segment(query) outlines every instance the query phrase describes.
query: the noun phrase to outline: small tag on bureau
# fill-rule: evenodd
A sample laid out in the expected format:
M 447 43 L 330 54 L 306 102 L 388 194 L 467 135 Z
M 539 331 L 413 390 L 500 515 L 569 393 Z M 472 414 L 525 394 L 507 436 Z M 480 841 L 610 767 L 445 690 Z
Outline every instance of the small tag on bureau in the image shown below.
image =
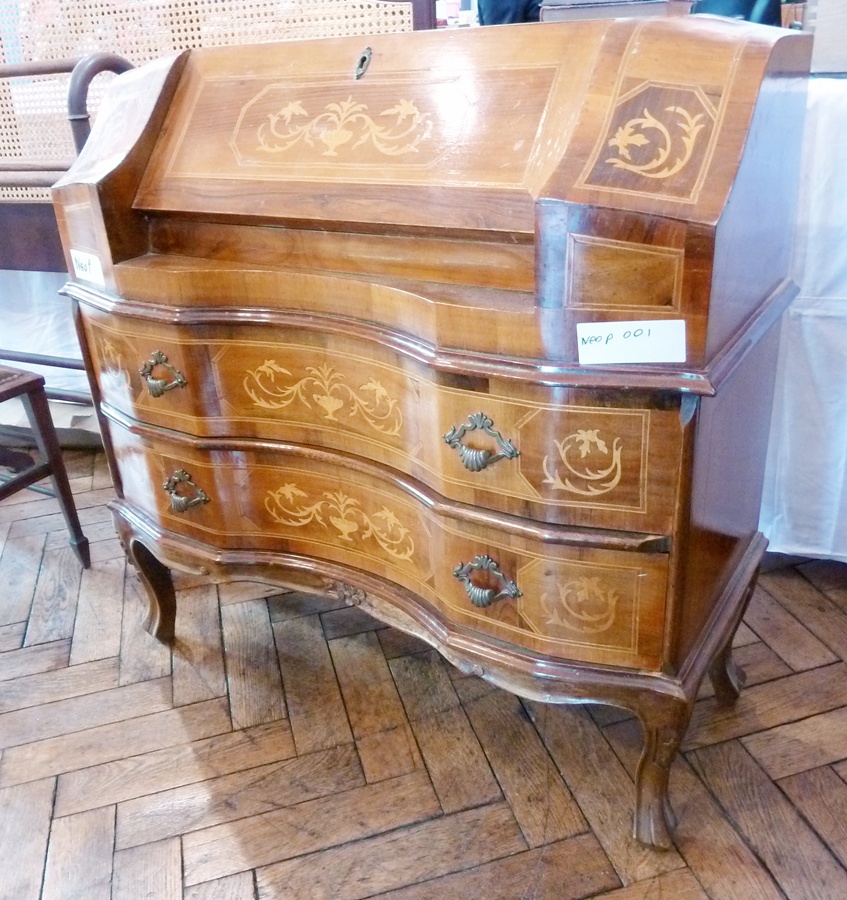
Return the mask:
M 101 263 L 98 257 L 93 254 L 79 250 L 71 249 L 70 254 L 73 267 L 73 273 L 75 277 L 89 282 L 101 287 L 105 287 L 105 280 Z
M 686 362 L 686 332 L 684 320 L 655 320 L 651 321 L 634 321 L 583 323 L 577 323 L 578 358 L 580 365 Z

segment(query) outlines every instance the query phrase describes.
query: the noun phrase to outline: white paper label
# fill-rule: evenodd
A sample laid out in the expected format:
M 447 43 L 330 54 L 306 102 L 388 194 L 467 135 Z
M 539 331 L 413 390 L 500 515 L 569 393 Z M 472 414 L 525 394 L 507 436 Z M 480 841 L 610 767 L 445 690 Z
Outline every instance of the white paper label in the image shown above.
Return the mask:
M 682 362 L 686 361 L 686 333 L 684 320 L 658 320 L 654 321 L 632 321 L 576 324 L 579 363 L 583 365 L 607 364 Z
M 70 253 L 74 271 L 74 275 L 79 278 L 95 284 L 101 287 L 105 287 L 105 281 L 101 263 L 98 257 L 93 254 L 77 250 L 71 249 Z

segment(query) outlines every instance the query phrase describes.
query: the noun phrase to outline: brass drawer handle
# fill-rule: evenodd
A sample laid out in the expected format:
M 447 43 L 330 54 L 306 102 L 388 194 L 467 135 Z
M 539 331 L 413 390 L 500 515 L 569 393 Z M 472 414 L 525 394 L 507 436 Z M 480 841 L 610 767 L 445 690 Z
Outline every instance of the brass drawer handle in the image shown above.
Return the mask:
M 474 558 L 471 562 L 458 565 L 454 571 L 454 576 L 462 582 L 468 597 L 473 605 L 483 608 L 489 606 L 497 600 L 504 598 L 516 599 L 522 596 L 522 592 L 518 588 L 515 582 L 509 579 L 501 572 L 497 563 L 487 555 L 481 555 Z M 496 587 L 487 587 L 474 584 L 471 579 L 471 574 L 478 571 L 488 573 Z
M 145 379 L 149 394 L 155 398 L 160 397 L 164 392 L 187 386 L 187 380 L 178 370 L 167 362 L 167 357 L 162 351 L 156 350 L 151 354 L 151 358 L 143 364 L 139 370 L 141 377 Z M 153 378 L 153 368 L 160 366 L 168 371 L 170 377 L 166 379 Z
M 476 472 L 480 471 L 502 459 L 513 459 L 520 455 L 518 450 L 512 441 L 504 438 L 500 433 L 493 428 L 493 421 L 481 412 L 470 415 L 467 423 L 452 427 L 450 431 L 444 435 L 444 440 L 449 446 L 458 451 L 462 463 L 468 471 Z M 493 454 L 490 450 L 470 448 L 461 442 L 466 433 L 480 430 L 494 439 L 499 452 Z
M 168 493 L 173 511 L 181 514 L 196 505 L 210 502 L 210 499 L 206 493 L 191 481 L 190 475 L 184 470 L 180 469 L 170 476 L 163 485 L 164 490 Z M 194 495 L 183 493 L 184 488 L 188 488 Z

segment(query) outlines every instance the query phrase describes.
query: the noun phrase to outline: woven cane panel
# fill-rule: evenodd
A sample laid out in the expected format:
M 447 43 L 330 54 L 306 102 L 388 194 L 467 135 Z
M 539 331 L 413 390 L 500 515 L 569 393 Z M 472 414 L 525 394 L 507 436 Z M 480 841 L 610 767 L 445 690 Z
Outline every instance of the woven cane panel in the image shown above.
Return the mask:
M 199 47 L 413 30 L 412 3 L 375 0 L 133 0 L 0 0 L 0 63 L 78 58 L 99 50 L 117 53 L 137 65 L 168 53 Z M 66 116 L 67 75 L 0 81 L 0 157 L 12 157 L 36 161 L 72 159 L 74 151 Z M 0 187 L 0 200 L 49 200 L 49 189 Z M 98 75 L 89 92 L 89 112 L 94 115 L 111 74 Z
M 12 7 L 17 11 L 20 50 L 23 59 L 56 59 L 80 56 L 99 50 L 115 52 L 138 64 L 172 51 L 207 46 L 412 30 L 412 3 L 375 0 L 135 0 L 17 0 L 0 0 L 0 17 L 11 17 Z
M 67 115 L 67 93 L 69 74 L 6 79 L 0 82 L 0 157 L 8 160 L 18 159 L 45 164 L 60 163 L 59 168 L 68 166 L 75 155 L 75 151 Z M 0 200 L 32 201 L 49 199 L 49 188 L 18 188 L 0 187 Z

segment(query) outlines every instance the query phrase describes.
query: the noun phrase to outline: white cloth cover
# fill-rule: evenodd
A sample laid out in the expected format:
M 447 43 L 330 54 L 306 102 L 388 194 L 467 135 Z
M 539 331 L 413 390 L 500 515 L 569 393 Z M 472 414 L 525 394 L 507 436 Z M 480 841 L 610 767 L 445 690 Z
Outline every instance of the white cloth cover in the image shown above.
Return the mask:
M 0 270 L 0 349 L 81 359 L 81 352 L 72 319 L 70 301 L 58 293 L 68 279 L 67 274 L 24 271 Z M 74 370 L 11 362 L 6 362 L 12 366 L 19 366 L 43 375 L 49 387 L 59 389 L 88 391 L 88 383 L 84 372 Z
M 801 290 L 783 319 L 775 396 L 760 522 L 761 531 L 770 539 L 770 550 L 795 555 L 835 559 L 847 562 L 847 163 L 843 148 L 843 136 L 847 131 L 847 78 L 817 77 L 810 82 L 796 240 L 796 254 Z
M 80 359 L 81 353 L 72 318 L 70 301 L 57 292 L 67 280 L 67 274 L 24 271 L 0 270 L 0 349 Z M 92 406 L 50 400 L 51 415 L 61 442 L 69 446 L 89 444 L 99 433 Z M 49 388 L 89 392 L 86 374 L 81 371 L 0 360 L 0 364 L 20 367 L 43 375 Z M 28 421 L 23 406 L 16 399 L 0 404 L 0 426 L 6 434 L 29 433 Z

